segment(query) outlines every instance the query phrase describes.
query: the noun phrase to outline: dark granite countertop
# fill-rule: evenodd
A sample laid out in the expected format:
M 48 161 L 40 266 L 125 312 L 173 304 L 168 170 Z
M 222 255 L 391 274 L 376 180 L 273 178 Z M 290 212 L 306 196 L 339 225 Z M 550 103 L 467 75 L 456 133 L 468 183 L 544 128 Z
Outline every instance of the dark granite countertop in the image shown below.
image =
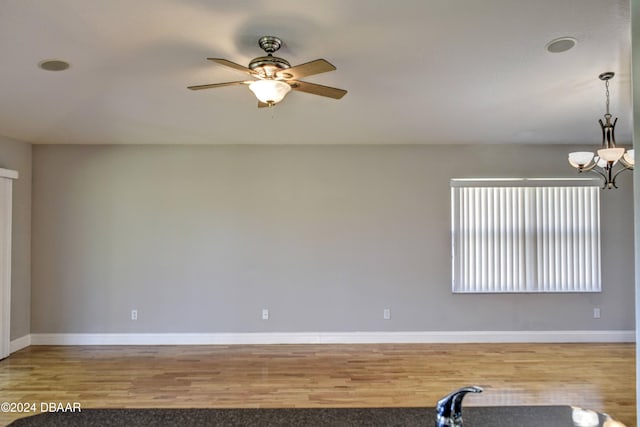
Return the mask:
M 255 426 L 435 426 L 435 410 L 431 408 L 300 408 L 298 409 L 84 409 L 80 412 L 70 413 L 45 413 L 17 420 L 10 426 L 63 426 L 67 427 L 84 426 Z M 519 427 L 574 427 L 581 425 L 573 423 L 573 412 L 570 406 L 509 406 L 505 407 L 468 407 L 463 409 L 464 426 Z M 603 426 L 605 416 L 598 414 L 599 426 Z

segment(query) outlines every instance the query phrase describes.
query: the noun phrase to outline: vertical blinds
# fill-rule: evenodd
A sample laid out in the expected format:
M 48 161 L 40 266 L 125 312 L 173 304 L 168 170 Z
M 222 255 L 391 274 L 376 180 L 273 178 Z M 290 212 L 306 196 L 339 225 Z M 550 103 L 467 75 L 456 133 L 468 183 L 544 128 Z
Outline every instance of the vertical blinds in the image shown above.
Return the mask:
M 452 255 L 453 259 L 452 284 L 453 293 L 541 292 L 599 292 L 601 288 L 600 262 L 599 197 L 599 188 L 594 186 L 535 187 L 452 187 Z

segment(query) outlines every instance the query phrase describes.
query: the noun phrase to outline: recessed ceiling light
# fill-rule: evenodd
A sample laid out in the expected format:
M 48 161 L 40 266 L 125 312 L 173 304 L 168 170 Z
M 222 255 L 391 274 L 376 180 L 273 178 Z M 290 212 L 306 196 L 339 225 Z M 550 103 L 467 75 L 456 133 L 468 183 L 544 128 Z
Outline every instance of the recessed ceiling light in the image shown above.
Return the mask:
M 562 37 L 553 40 L 549 42 L 546 46 L 546 50 L 552 53 L 559 53 L 567 51 L 574 47 L 578 41 L 574 38 L 570 37 Z
M 41 61 L 38 65 L 42 69 L 48 71 L 62 71 L 67 69 L 71 66 L 68 62 L 60 60 L 54 59 L 46 60 Z

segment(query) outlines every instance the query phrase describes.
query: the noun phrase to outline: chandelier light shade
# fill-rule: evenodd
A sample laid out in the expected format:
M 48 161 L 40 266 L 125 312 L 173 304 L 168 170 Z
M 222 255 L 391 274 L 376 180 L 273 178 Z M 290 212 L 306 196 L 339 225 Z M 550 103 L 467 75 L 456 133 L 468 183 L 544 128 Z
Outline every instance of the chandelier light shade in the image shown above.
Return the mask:
M 627 150 L 623 156 L 623 160 L 627 163 L 633 167 L 635 162 L 634 159 L 634 149 L 629 149 L 631 150 Z
M 592 171 L 600 175 L 603 179 L 603 189 L 618 188 L 616 184 L 616 179 L 619 174 L 627 170 L 633 170 L 635 162 L 633 149 L 629 150 L 616 146 L 614 132 L 617 119 L 611 120 L 612 117 L 609 111 L 609 80 L 613 78 L 615 74 L 612 72 L 606 72 L 599 75 L 599 79 L 605 82 L 606 94 L 606 112 L 604 116 L 604 121 L 599 118 L 599 123 L 602 130 L 602 146 L 595 155 L 593 152 L 575 152 L 569 153 L 568 161 L 571 166 L 575 168 L 580 172 Z
M 278 103 L 283 100 L 287 93 L 291 90 L 291 86 L 284 81 L 271 79 L 263 79 L 261 80 L 256 80 L 249 84 L 249 88 L 255 95 L 258 99 L 260 101 L 271 106 Z
M 569 162 L 573 167 L 578 168 L 583 168 L 592 161 L 594 157 L 594 153 L 590 152 L 573 152 L 569 154 Z
M 625 153 L 625 148 L 608 148 L 606 149 L 601 149 L 597 151 L 598 157 L 608 162 L 617 162 Z

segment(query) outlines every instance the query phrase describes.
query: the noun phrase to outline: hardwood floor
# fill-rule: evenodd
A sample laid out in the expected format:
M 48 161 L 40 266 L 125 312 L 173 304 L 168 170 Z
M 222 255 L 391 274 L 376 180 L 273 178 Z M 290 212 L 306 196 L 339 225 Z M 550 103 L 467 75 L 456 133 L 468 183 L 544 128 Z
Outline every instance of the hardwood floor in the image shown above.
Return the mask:
M 388 407 L 433 406 L 439 398 L 456 388 L 467 385 L 481 385 L 485 392 L 467 396 L 465 406 L 528 405 L 575 405 L 607 413 L 630 427 L 636 425 L 635 390 L 635 344 L 599 344 L 464 344 L 316 345 L 194 346 L 33 346 L 17 352 L 0 362 L 0 402 L 36 402 L 38 411 L 42 402 L 79 403 L 82 408 L 102 407 Z M 2 412 L 0 416 L 1 426 L 27 414 Z

